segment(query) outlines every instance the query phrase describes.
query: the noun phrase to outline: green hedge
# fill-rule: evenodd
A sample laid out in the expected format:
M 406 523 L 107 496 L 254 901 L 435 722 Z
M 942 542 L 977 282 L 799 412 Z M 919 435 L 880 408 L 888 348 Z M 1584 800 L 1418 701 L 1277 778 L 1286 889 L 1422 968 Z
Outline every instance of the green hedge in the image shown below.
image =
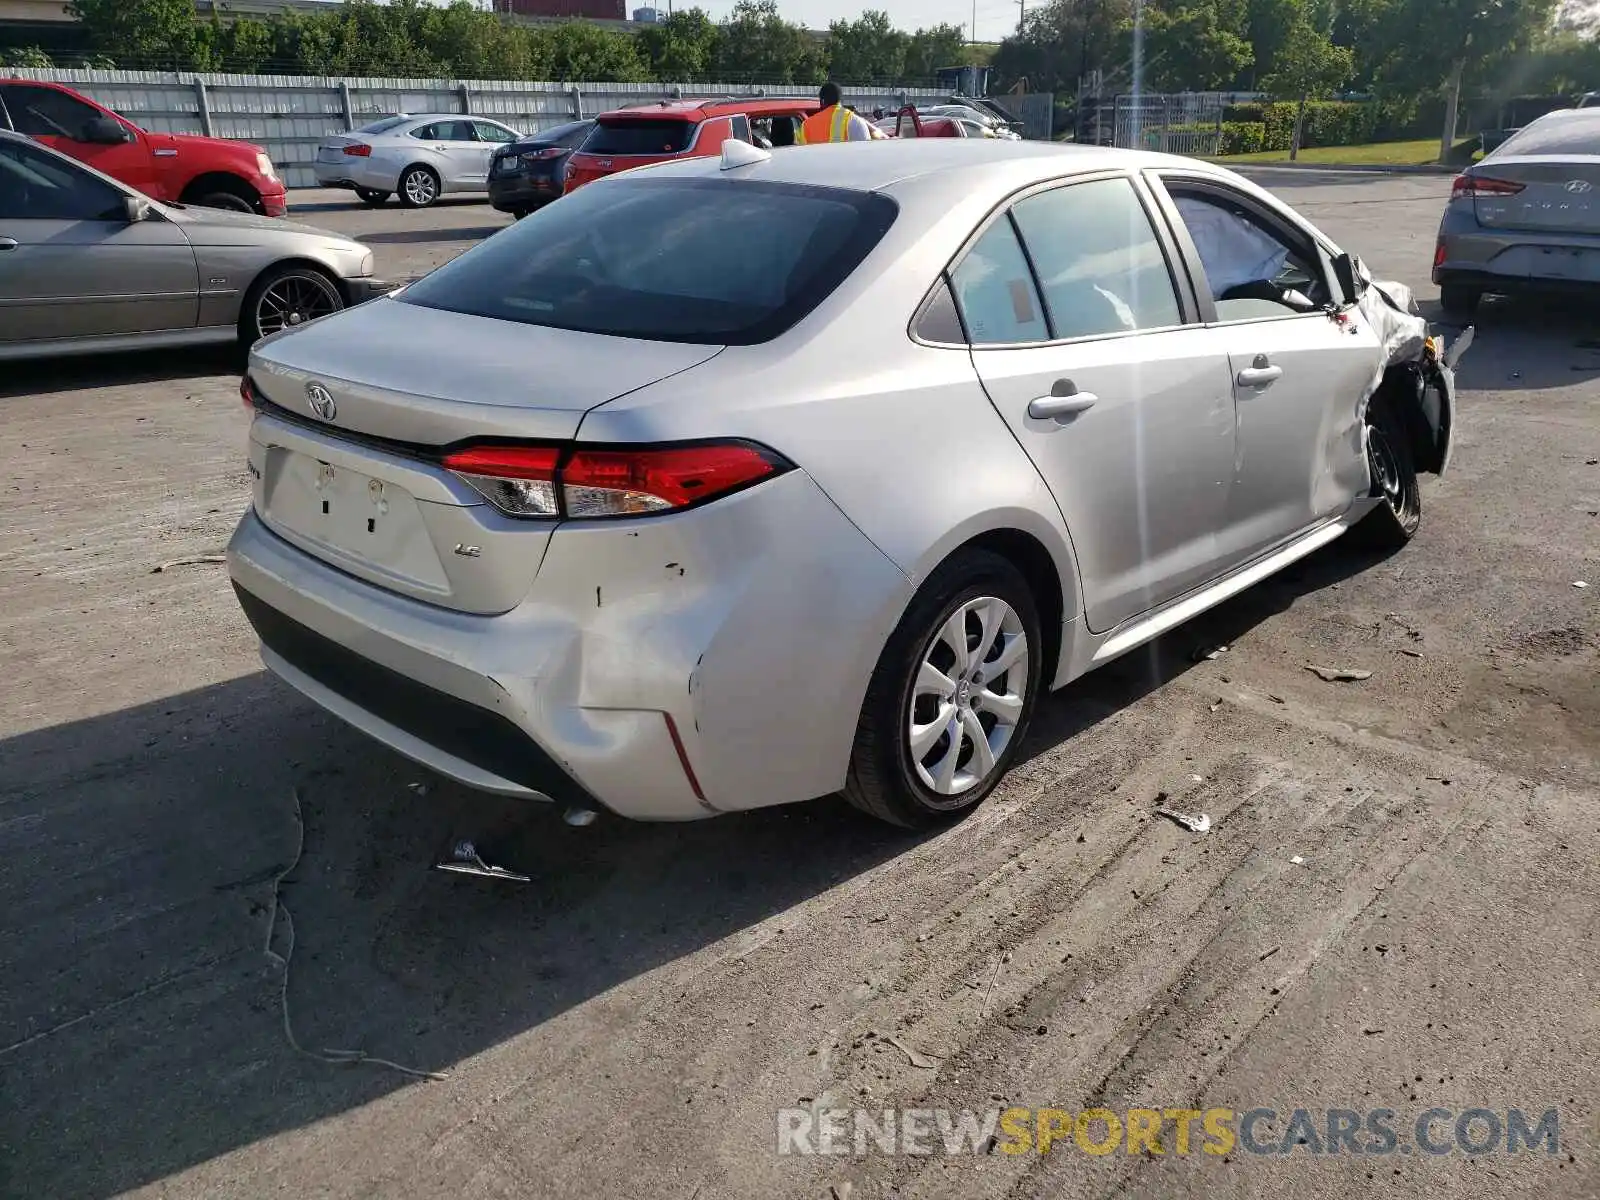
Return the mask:
M 1302 147 L 1358 145 L 1375 141 L 1387 121 L 1383 104 L 1324 101 L 1313 101 L 1307 105 L 1302 137 Z M 1287 150 L 1291 144 L 1298 105 L 1294 101 L 1233 105 L 1223 114 L 1227 123 L 1260 124 L 1263 130 L 1262 150 L 1274 151 Z
M 1257 153 L 1267 149 L 1265 124 L 1258 121 L 1225 121 L 1222 126 L 1222 133 L 1219 155 L 1229 155 Z

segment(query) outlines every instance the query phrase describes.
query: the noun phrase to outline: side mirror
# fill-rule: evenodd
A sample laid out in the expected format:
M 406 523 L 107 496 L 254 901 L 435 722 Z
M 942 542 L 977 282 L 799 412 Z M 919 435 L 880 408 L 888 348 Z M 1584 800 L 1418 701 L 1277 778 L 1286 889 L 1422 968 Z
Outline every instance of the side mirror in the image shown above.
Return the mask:
M 82 140 L 91 144 L 108 145 L 122 144 L 130 140 L 126 128 L 119 122 L 111 118 L 102 116 L 93 118 L 86 124 Z
M 127 223 L 134 224 L 144 222 L 150 217 L 152 209 L 149 200 L 141 196 L 131 196 L 124 197 L 124 209 Z
M 1346 303 L 1354 304 L 1359 301 L 1370 279 L 1357 259 L 1348 253 L 1341 253 L 1332 260 L 1332 264 L 1340 291 Z

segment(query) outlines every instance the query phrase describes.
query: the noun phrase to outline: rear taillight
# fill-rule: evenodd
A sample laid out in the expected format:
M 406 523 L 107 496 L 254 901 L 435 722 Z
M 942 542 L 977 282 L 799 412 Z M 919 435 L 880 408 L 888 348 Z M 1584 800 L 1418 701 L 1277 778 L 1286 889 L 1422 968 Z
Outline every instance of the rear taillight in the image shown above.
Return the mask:
M 1443 238 L 1439 238 L 1436 242 L 1436 247 L 1433 262 L 1434 269 L 1442 266 L 1446 259 L 1447 255 L 1447 251 L 1446 244 Z
M 1471 198 L 1482 196 L 1506 196 L 1518 194 L 1525 188 L 1525 184 L 1484 176 L 1463 174 L 1456 177 L 1452 185 L 1451 199 Z
M 239 392 L 242 402 L 247 409 L 254 409 L 254 390 L 250 378 L 246 376 L 241 379 Z
M 571 519 L 635 516 L 683 510 L 723 496 L 790 469 L 791 464 L 770 450 L 745 442 L 717 442 L 686 445 L 627 448 L 480 445 L 447 454 L 442 463 L 502 511 L 520 517 L 565 517 Z
M 552 517 L 559 516 L 557 470 L 561 450 L 553 446 L 481 446 L 466 449 L 447 455 L 442 462 L 498 508 L 511 515 L 526 517 Z
M 372 146 L 365 144 L 358 143 L 343 147 L 343 152 L 346 156 L 359 157 L 369 157 L 372 152 Z
M 549 147 L 523 153 L 521 157 L 524 163 L 553 160 L 561 156 L 564 152 L 563 148 L 557 147 Z

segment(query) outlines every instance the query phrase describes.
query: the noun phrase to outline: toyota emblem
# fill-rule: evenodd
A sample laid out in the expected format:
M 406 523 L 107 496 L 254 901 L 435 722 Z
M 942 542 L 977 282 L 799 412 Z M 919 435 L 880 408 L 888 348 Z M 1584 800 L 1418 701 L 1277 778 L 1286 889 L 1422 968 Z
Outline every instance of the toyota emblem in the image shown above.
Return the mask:
M 1587 181 L 1579 179 L 1569 180 L 1565 185 L 1565 189 L 1568 193 L 1575 194 L 1584 194 L 1591 191 L 1592 185 Z
M 331 393 L 321 384 L 314 382 L 307 382 L 305 389 L 308 405 L 313 414 L 324 421 L 333 421 L 337 413 L 337 405 Z

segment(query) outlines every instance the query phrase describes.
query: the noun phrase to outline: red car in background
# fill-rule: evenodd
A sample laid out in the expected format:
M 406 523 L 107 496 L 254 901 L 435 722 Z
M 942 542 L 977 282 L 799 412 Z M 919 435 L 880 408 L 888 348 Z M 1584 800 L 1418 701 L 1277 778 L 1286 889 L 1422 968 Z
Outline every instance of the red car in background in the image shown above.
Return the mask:
M 249 143 L 201 136 L 148 132 L 66 86 L 15 78 L 0 78 L 0 127 L 29 136 L 158 200 L 281 217 L 287 213 L 286 188 L 265 150 Z
M 724 99 L 668 100 L 601 114 L 585 142 L 568 159 L 565 187 L 566 192 L 609 174 L 678 158 L 719 156 L 724 142 L 732 138 L 767 147 L 792 146 L 798 125 L 819 109 L 816 98 Z

